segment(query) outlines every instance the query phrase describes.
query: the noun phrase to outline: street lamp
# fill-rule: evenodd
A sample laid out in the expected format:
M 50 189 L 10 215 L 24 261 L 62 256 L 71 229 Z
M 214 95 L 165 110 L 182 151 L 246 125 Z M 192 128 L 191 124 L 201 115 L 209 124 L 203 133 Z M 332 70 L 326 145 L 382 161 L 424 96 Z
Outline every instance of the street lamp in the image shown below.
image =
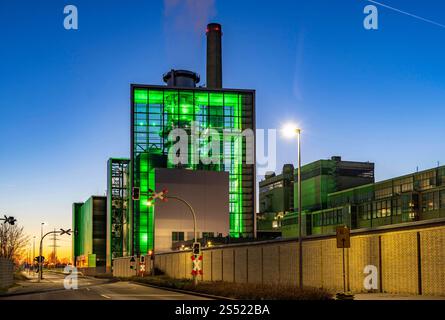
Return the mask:
M 288 124 L 283 127 L 282 131 L 284 136 L 288 138 L 293 138 L 297 134 L 298 154 L 298 184 L 298 215 L 299 237 L 299 282 L 300 290 L 303 286 L 303 261 L 302 238 L 302 198 L 301 193 L 302 195 L 301 180 L 301 129 L 292 124 Z
M 41 235 L 40 239 L 39 256 L 39 282 L 42 278 L 43 280 L 43 276 L 40 270 L 43 266 L 43 260 L 41 264 L 40 262 L 42 258 L 43 252 L 41 245 L 44 236 L 43 235 L 43 227 L 47 225 L 47 223 L 45 222 L 41 222 Z
M 196 214 L 193 208 L 189 202 L 179 197 L 175 196 L 170 196 L 172 195 L 167 196 L 167 190 L 166 190 L 159 193 L 154 193 L 154 197 L 153 195 L 146 203 L 146 205 L 150 207 L 154 205 L 154 203 L 155 199 L 159 198 L 161 200 L 166 201 L 166 199 L 173 199 L 178 201 L 186 205 L 188 208 L 193 217 L 194 231 L 194 243 L 197 243 L 198 241 L 197 223 Z M 196 286 L 198 282 L 197 275 L 193 274 L 194 285 Z M 153 248 L 154 250 L 154 246 L 153 244 Z
M 42 257 L 43 253 L 43 239 L 47 236 L 51 234 L 57 235 L 56 234 L 62 235 L 66 234 L 70 236 L 71 236 L 71 229 L 63 230 L 65 229 L 61 229 L 58 231 L 54 230 L 47 233 L 41 237 L 39 249 L 40 252 L 39 257 L 39 271 L 38 282 L 40 282 L 43 278 L 43 261 Z M 43 222 L 42 225 L 44 224 Z

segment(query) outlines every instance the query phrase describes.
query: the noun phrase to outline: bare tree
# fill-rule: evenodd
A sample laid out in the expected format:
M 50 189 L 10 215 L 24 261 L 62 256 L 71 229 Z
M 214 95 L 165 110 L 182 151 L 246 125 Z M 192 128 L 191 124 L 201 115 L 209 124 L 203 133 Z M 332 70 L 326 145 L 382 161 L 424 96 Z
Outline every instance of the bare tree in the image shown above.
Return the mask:
M 15 261 L 19 260 L 24 252 L 28 242 L 28 237 L 24 233 L 24 228 L 17 225 L 11 225 L 3 222 L 0 226 L 0 257 L 6 258 Z

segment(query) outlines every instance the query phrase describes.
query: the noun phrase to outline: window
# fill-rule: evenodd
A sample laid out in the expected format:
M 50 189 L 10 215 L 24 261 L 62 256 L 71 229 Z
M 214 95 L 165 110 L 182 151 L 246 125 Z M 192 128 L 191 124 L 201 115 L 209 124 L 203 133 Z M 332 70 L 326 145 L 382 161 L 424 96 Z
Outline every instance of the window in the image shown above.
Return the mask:
M 440 191 L 440 208 L 445 208 L 445 190 L 441 190 L 443 191 Z
M 203 232 L 202 235 L 202 237 L 206 239 L 209 238 L 214 238 L 214 232 Z
M 393 215 L 401 215 L 402 211 L 401 204 L 401 199 L 399 198 L 397 199 L 393 199 L 392 202 L 392 211 Z
M 432 188 L 435 186 L 436 182 L 435 175 L 436 177 L 436 172 L 435 170 L 427 172 L 423 173 L 422 173 L 416 176 L 416 187 L 420 190 L 427 190 Z
M 172 232 L 172 242 L 177 242 L 184 241 L 184 232 Z
M 392 196 L 393 189 L 392 184 L 392 182 L 389 182 L 379 185 L 376 186 L 375 195 L 376 199 L 379 199 L 388 197 Z
M 437 192 L 430 192 L 422 195 L 422 212 L 426 212 L 436 210 L 440 209 L 439 208 L 439 193 Z
M 442 167 L 438 169 L 438 178 L 441 185 L 445 185 L 445 167 Z
M 410 177 L 404 178 L 397 180 L 394 181 L 394 191 L 396 194 L 406 192 L 413 191 L 413 178 L 412 176 Z

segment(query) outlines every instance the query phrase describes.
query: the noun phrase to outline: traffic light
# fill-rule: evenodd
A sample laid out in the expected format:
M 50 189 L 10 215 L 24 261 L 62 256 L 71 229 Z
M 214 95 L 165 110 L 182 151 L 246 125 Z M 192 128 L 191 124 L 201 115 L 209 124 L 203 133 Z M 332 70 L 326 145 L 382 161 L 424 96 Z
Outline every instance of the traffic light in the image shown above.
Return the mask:
M 140 198 L 140 188 L 136 187 L 133 187 L 132 192 L 132 199 L 135 200 L 139 200 Z
M 199 255 L 201 252 L 201 244 L 199 242 L 195 242 L 193 245 L 193 254 L 195 255 Z
M 130 269 L 133 269 L 131 270 L 135 269 L 135 266 L 136 260 L 134 256 L 132 256 L 130 260 Z

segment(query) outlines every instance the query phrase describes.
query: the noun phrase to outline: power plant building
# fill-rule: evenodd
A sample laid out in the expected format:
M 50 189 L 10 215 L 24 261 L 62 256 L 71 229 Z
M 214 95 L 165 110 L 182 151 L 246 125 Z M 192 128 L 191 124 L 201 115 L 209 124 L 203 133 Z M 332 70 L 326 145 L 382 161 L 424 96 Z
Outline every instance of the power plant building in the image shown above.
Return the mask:
M 167 86 L 132 84 L 131 89 L 131 188 L 141 194 L 139 198 L 132 201 L 133 253 L 138 254 L 146 253 L 154 248 L 154 226 L 156 206 L 147 205 L 151 190 L 156 190 L 156 168 L 163 168 L 202 171 L 228 172 L 228 197 L 224 200 L 228 202 L 228 211 L 224 217 L 229 223 L 229 235 L 234 238 L 253 238 L 255 221 L 255 179 L 254 152 L 253 148 L 249 151 L 247 139 L 240 134 L 246 130 L 250 130 L 252 141 L 255 128 L 255 92 L 251 90 L 221 88 L 222 82 L 220 41 L 222 34 L 221 26 L 217 24 L 210 24 L 207 29 L 208 52 L 207 77 L 207 87 L 196 87 L 201 78 L 196 73 L 185 70 L 173 70 L 163 76 Z M 172 146 L 177 140 L 171 141 L 169 134 L 175 129 L 181 129 L 189 138 L 185 150 L 181 150 L 182 159 L 180 163 L 174 163 L 169 155 Z M 215 139 L 214 132 L 220 139 L 217 155 L 213 154 L 211 163 L 202 161 L 202 157 L 208 155 L 208 148 Z M 193 135 L 193 129 L 198 130 L 202 136 Z M 213 132 L 204 138 L 202 132 Z
M 188 163 L 175 164 L 168 160 L 168 154 L 171 143 L 168 139 L 169 132 L 173 129 L 180 128 L 185 130 L 189 134 L 193 123 L 203 130 L 208 129 L 217 130 L 221 135 L 221 141 L 225 129 L 239 134 L 246 129 L 254 130 L 254 92 L 246 90 L 232 90 L 197 88 L 173 88 L 167 87 L 132 85 L 133 108 L 132 117 L 132 188 L 140 188 L 140 200 L 133 201 L 134 235 L 135 252 L 147 252 L 153 248 L 153 226 L 155 206 L 146 206 L 150 194 L 149 190 L 155 190 L 155 168 L 179 168 L 194 170 L 227 171 L 229 175 L 229 211 L 226 218 L 230 221 L 230 237 L 253 237 L 254 229 L 254 201 L 255 169 L 253 164 L 246 164 L 245 141 L 242 137 L 232 137 L 229 141 L 221 142 L 220 154 L 217 163 L 207 164 L 193 162 L 193 156 L 202 156 L 201 151 L 208 141 L 201 141 L 197 149 L 193 151 L 193 143 L 189 143 L 187 154 Z
M 107 197 L 102 199 L 106 204 L 104 220 L 103 245 L 98 253 L 91 249 L 86 250 L 83 244 L 91 240 L 85 232 L 91 228 L 81 220 L 88 213 L 87 221 L 93 222 L 97 217 L 90 211 L 82 214 L 82 204 L 73 204 L 73 228 L 78 231 L 73 240 L 73 251 L 74 259 L 86 254 L 96 254 L 99 258 L 98 263 L 111 267 L 114 258 L 125 256 L 147 254 L 150 250 L 163 251 L 171 250 L 176 242 L 193 240 L 190 223 L 193 217 L 187 215 L 187 208 L 173 201 L 166 203 L 150 200 L 154 192 L 171 189 L 170 194 L 190 202 L 196 210 L 198 229 L 198 238 L 205 239 L 216 237 L 222 238 L 251 239 L 255 238 L 255 91 L 247 89 L 228 89 L 222 87 L 222 25 L 212 23 L 207 26 L 207 86 L 197 86 L 201 80 L 197 73 L 186 70 L 171 70 L 162 77 L 166 85 L 131 84 L 130 99 L 131 106 L 130 159 L 113 158 L 108 161 Z
M 73 262 L 76 267 L 101 267 L 105 272 L 106 260 L 106 243 L 107 221 L 106 204 L 107 198 L 103 196 L 92 196 L 84 203 L 73 203 L 72 221 L 73 235 L 72 247 Z

